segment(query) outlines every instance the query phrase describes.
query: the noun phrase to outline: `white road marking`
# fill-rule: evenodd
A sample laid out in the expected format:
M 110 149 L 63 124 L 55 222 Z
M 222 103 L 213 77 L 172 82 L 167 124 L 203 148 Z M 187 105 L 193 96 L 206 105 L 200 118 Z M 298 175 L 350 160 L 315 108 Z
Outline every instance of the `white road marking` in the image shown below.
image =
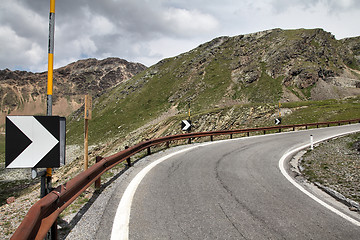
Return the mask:
M 347 215 L 326 203 L 315 196 L 306 190 L 293 179 L 286 171 L 284 167 L 285 160 L 292 155 L 301 150 L 310 146 L 310 144 L 307 144 L 292 150 L 288 152 L 284 155 L 282 157 L 279 161 L 279 167 L 281 172 L 286 178 L 289 182 L 290 182 L 301 191 L 308 196 L 317 202 L 331 211 L 357 226 L 360 226 L 360 222 Z M 315 142 L 313 144 L 318 143 L 326 140 L 332 138 L 343 135 L 354 133 L 360 131 L 358 130 L 354 131 L 352 131 L 345 133 L 343 133 L 322 139 Z
M 111 240 L 128 240 L 129 236 L 129 227 L 130 213 L 132 201 L 137 188 L 142 180 L 150 170 L 160 163 L 174 156 L 191 150 L 208 144 L 202 144 L 194 146 L 172 153 L 161 158 L 157 160 L 150 164 L 138 173 L 130 183 L 126 189 L 122 197 L 118 207 L 116 213 L 113 223 L 112 231 L 111 236 Z
M 150 164 L 138 173 L 130 183 L 126 189 L 122 197 L 116 212 L 115 218 L 114 218 L 111 236 L 111 240 L 129 240 L 129 229 L 130 213 L 132 201 L 137 188 L 142 180 L 150 170 L 152 170 L 155 166 L 168 159 L 174 156 L 191 150 L 199 147 L 218 143 L 220 141 L 215 141 L 197 145 L 172 153 L 161 158 L 157 160 Z M 279 167 L 283 175 L 296 187 L 311 198 L 325 207 L 349 221 L 355 225 L 360 226 L 360 222 L 348 216 L 331 206 L 327 204 L 310 193 L 297 183 L 289 176 L 284 168 L 284 163 L 286 159 L 293 154 L 305 148 L 310 146 L 310 144 L 306 144 L 289 152 L 282 156 L 279 162 Z M 358 132 L 358 130 L 332 136 L 332 137 L 325 138 L 318 141 L 314 142 L 314 144 L 334 137 L 352 133 Z M 220 142 L 229 141 L 237 141 L 245 139 L 243 138 L 224 140 Z M 253 136 L 249 138 L 254 138 L 261 137 L 262 136 Z M 265 136 L 273 135 L 274 134 L 269 134 Z

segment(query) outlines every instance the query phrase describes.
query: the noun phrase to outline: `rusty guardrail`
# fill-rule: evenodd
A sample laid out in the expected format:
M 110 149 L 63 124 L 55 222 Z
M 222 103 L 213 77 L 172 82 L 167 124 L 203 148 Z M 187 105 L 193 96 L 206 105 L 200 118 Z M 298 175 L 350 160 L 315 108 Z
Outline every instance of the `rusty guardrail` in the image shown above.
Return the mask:
M 107 171 L 116 165 L 128 159 L 135 154 L 146 149 L 150 155 L 150 147 L 164 143 L 168 146 L 170 141 L 197 138 L 209 136 L 212 141 L 214 136 L 229 135 L 231 139 L 234 134 L 240 134 L 245 133 L 249 136 L 250 132 L 263 132 L 264 134 L 268 131 L 287 129 L 291 129 L 295 130 L 297 128 L 314 126 L 318 127 L 324 125 L 329 126 L 333 124 L 343 124 L 360 123 L 360 119 L 348 120 L 290 125 L 281 125 L 270 127 L 251 128 L 247 129 L 227 130 L 205 132 L 189 133 L 167 136 L 149 140 L 142 142 L 113 155 L 103 158 L 86 170 L 64 184 L 59 186 L 47 195 L 34 204 L 29 210 L 25 217 L 11 238 L 15 240 L 22 239 L 44 239 L 52 226 L 56 221 L 60 213 L 68 206 L 83 192 L 93 183 L 99 179 Z

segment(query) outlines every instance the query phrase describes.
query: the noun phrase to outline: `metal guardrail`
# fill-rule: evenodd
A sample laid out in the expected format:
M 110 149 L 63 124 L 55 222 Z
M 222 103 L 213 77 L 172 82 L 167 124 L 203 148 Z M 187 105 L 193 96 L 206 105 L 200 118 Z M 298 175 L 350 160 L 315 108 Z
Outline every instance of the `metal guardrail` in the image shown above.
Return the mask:
M 210 136 L 210 140 L 213 141 L 213 136 L 228 135 L 232 138 L 234 134 L 240 134 L 245 133 L 249 136 L 250 132 L 263 132 L 270 131 L 287 129 L 306 128 L 313 126 L 329 126 L 335 124 L 339 125 L 343 124 L 360 123 L 360 119 L 349 120 L 290 125 L 281 125 L 270 127 L 251 128 L 247 129 L 217 131 L 190 133 L 162 137 L 145 141 L 124 150 L 111 156 L 103 158 L 98 158 L 99 161 L 89 168 L 64 184 L 58 187 L 34 204 L 29 210 L 22 222 L 10 239 L 16 240 L 21 239 L 44 239 L 50 229 L 56 221 L 60 213 L 67 207 L 83 192 L 93 183 L 99 180 L 104 173 L 118 164 L 128 159 L 135 154 L 147 149 L 149 155 L 150 153 L 150 147 L 164 143 L 169 147 L 169 142 L 177 140 L 188 139 L 190 143 L 192 138 L 197 138 Z

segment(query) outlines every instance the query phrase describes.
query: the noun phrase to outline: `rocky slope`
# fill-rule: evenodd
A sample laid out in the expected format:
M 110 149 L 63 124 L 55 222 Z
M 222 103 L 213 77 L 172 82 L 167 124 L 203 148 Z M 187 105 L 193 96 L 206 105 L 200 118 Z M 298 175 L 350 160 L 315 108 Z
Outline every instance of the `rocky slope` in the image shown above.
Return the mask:
M 83 103 L 83 94 L 90 94 L 95 97 L 99 96 L 107 90 L 132 77 L 147 68 L 143 65 L 138 63 L 131 63 L 119 58 L 108 58 L 103 60 L 90 59 L 82 60 L 70 64 L 64 67 L 54 70 L 54 90 L 53 97 L 54 101 L 53 114 L 56 115 L 66 116 L 79 108 Z M 46 113 L 46 100 L 47 72 L 39 73 L 34 73 L 23 71 L 13 71 L 6 69 L 0 71 L 0 105 L 1 109 L 0 116 L 0 126 L 4 124 L 5 115 L 10 114 L 25 114 L 32 115 Z
M 360 95 L 360 38 L 355 38 L 336 40 L 332 34 L 320 29 L 307 29 L 289 30 L 274 29 L 268 31 L 232 37 L 219 37 L 192 50 L 175 57 L 162 60 L 123 84 L 119 85 L 106 95 L 95 101 L 92 121 L 93 129 L 90 135 L 90 141 L 106 141 L 106 139 L 118 139 L 126 136 L 131 132 L 164 116 L 170 117 L 180 113 L 186 113 L 189 102 L 193 113 L 209 111 L 215 108 L 231 107 L 240 104 L 254 103 L 265 104 L 276 104 L 280 101 L 285 102 L 331 99 L 341 99 L 345 97 Z M 70 126 L 70 132 L 77 136 L 81 136 L 82 127 L 79 115 L 74 115 L 72 119 L 77 121 Z M 79 142 L 81 138 L 71 140 L 71 142 Z M 165 135 L 170 133 L 163 131 Z

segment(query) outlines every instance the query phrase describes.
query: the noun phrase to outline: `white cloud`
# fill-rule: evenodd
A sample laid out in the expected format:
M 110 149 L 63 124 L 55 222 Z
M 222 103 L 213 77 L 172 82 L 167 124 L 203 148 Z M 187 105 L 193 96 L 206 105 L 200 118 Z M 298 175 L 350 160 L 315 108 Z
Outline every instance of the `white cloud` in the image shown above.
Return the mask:
M 116 56 L 131 61 L 139 61 L 149 66 L 157 62 L 163 58 L 177 55 L 213 38 L 224 35 L 236 35 L 250 33 L 273 28 L 312 28 L 319 27 L 331 32 L 338 38 L 360 35 L 360 29 L 356 23 L 360 21 L 360 1 L 355 0 L 210 0 L 103 0 L 62 0 L 56 2 L 55 45 L 55 66 L 59 67 L 81 58 L 89 57 L 104 58 L 110 56 Z M 2 0 L 0 7 L 0 68 L 25 69 L 40 71 L 45 71 L 47 64 L 48 24 L 49 5 L 42 0 Z
M 7 26 L 0 26 L 0 45 L 4 47 L 0 47 L 0 63 L 6 67 L 11 68 L 17 68 L 22 69 L 22 66 L 27 66 L 28 69 L 32 70 L 36 70 L 37 65 L 41 64 L 42 58 L 44 55 L 43 49 L 37 44 L 24 37 L 18 36 L 14 30 Z
M 183 36 L 192 36 L 202 34 L 206 34 L 211 32 L 216 31 L 219 25 L 216 19 L 212 16 L 208 14 L 204 14 L 196 10 L 191 11 L 184 9 L 170 8 L 165 12 L 164 17 L 165 23 L 168 25 L 172 32 L 176 32 L 176 35 Z
M 113 34 L 116 30 L 116 29 L 115 25 L 106 18 L 102 16 L 93 16 L 91 19 L 91 21 L 92 31 L 94 35 L 104 35 Z

